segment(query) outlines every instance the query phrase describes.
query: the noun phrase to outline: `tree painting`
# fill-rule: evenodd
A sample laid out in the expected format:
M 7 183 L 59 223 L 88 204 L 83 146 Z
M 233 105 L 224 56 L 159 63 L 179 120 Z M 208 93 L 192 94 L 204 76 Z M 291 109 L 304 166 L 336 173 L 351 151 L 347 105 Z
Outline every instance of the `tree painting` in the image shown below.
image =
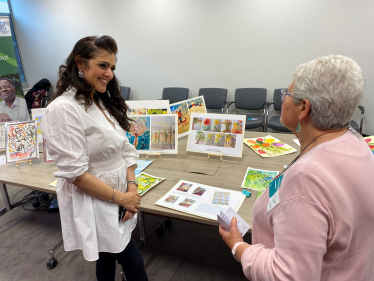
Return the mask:
M 222 132 L 228 133 L 231 132 L 232 122 L 232 120 L 231 120 L 225 119 L 227 120 L 222 121 Z
M 195 144 L 204 144 L 205 136 L 204 132 L 200 131 L 197 131 L 195 137 Z
M 133 117 L 132 119 L 134 120 L 131 127 L 129 132 L 127 132 L 127 136 L 131 144 L 133 144 L 136 149 L 141 150 L 149 150 L 150 146 L 149 144 L 150 142 L 150 117 Z

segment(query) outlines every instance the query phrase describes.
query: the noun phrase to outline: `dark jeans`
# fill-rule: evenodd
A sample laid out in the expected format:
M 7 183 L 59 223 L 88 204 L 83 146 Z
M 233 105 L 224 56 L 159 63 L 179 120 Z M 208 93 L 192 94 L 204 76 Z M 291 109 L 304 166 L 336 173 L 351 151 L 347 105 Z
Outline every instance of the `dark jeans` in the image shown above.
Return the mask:
M 129 243 L 124 250 L 120 253 L 115 253 L 99 252 L 99 258 L 96 264 L 96 275 L 98 281 L 104 281 L 115 280 L 116 260 L 122 266 L 124 274 L 125 274 L 127 281 L 148 281 L 147 275 L 145 271 L 143 259 L 139 249 L 133 238 L 132 237 Z

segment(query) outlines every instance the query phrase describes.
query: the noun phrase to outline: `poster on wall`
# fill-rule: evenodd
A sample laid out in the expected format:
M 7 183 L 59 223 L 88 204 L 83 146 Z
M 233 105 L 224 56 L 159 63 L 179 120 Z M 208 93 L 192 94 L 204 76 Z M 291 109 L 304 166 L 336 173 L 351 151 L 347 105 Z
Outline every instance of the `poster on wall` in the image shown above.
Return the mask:
M 36 109 L 31 109 L 32 116 L 32 120 L 35 120 L 36 122 L 37 131 L 39 136 L 38 139 L 39 142 L 41 142 L 43 141 L 42 134 L 42 122 L 43 116 L 45 109 L 46 108 L 38 108 Z
M 130 117 L 133 121 L 130 130 L 126 133 L 130 143 L 133 144 L 137 151 L 141 154 L 153 153 L 172 154 L 177 154 L 178 148 L 178 138 L 176 129 L 177 123 L 177 115 L 173 114 L 163 114 L 161 115 L 135 115 Z
M 0 16 L 0 122 L 21 121 L 29 121 L 30 119 L 27 107 L 22 88 L 22 84 L 19 73 L 12 37 L 9 16 Z
M 199 97 L 189 99 L 187 100 L 176 103 L 170 105 L 170 112 L 173 114 L 177 114 L 178 116 L 178 137 L 182 137 L 188 135 L 188 134 L 190 127 L 191 114 L 194 113 L 207 113 L 204 98 L 203 96 L 197 96 Z
M 187 145 L 187 151 L 206 153 L 220 154 L 228 156 L 238 157 L 242 157 L 244 133 L 246 115 L 211 114 L 205 113 L 191 113 L 191 119 L 190 130 Z
M 35 121 L 30 121 L 26 122 L 7 123 L 5 127 L 6 141 L 6 162 L 12 162 L 28 160 L 37 159 L 39 158 L 39 146 L 37 142 L 37 131 Z
M 169 100 L 140 100 L 136 101 L 126 101 L 127 106 L 128 104 L 129 110 L 128 115 L 143 115 L 164 114 L 168 114 L 170 113 L 169 108 Z

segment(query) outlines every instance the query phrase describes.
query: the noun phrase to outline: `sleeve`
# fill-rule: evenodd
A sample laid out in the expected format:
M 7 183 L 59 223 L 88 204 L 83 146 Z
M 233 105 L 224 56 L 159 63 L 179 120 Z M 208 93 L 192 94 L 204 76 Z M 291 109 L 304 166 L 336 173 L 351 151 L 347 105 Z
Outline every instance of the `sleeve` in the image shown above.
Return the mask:
M 327 246 L 329 227 L 329 217 L 326 211 L 320 206 L 302 196 L 284 203 L 275 215 L 273 220 L 274 240 L 275 248 L 267 248 L 262 244 L 256 244 L 246 249 L 242 256 L 241 261 L 244 273 L 247 278 L 251 280 L 264 280 L 268 281 L 277 280 L 320 280 L 322 269 L 323 257 L 327 250 Z
M 125 141 L 122 147 L 121 153 L 124 160 L 125 160 L 127 168 L 133 165 L 135 165 L 135 168 L 137 168 L 137 161 L 139 157 L 139 154 L 135 148 L 129 141 L 127 137 L 125 135 Z
M 87 170 L 89 161 L 87 144 L 84 129 L 77 105 L 73 104 L 52 102 L 47 108 L 43 116 L 42 128 L 48 151 L 58 168 L 58 172 L 53 173 L 55 177 L 66 179 L 68 183 L 72 183 L 79 176 Z

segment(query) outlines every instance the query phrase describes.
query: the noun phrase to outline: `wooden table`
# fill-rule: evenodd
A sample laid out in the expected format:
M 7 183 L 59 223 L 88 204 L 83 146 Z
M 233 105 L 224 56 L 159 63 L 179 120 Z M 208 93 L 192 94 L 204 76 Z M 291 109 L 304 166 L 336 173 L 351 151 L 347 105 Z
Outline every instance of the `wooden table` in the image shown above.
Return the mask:
M 259 169 L 283 171 L 285 165 L 289 164 L 298 154 L 300 149 L 292 140 L 296 137 L 292 134 L 287 134 L 271 133 L 271 135 L 297 149 L 297 153 L 282 156 L 267 158 L 263 158 L 252 151 L 248 146 L 244 145 L 242 158 L 230 157 L 223 156 L 223 161 L 219 161 L 219 157 L 212 156 L 207 160 L 207 154 L 190 152 L 186 152 L 187 137 L 180 138 L 178 145 L 179 150 L 177 155 L 163 155 L 161 160 L 156 156 L 150 156 L 150 160 L 155 160 L 152 164 L 146 168 L 145 172 L 154 176 L 166 178 L 165 180 L 149 191 L 142 197 L 141 206 L 138 217 L 141 239 L 145 243 L 144 212 L 156 215 L 190 221 L 198 223 L 213 225 L 218 225 L 217 221 L 191 215 L 181 212 L 155 205 L 155 202 L 163 196 L 180 180 L 186 180 L 212 186 L 238 191 L 242 191 L 241 185 L 246 171 L 248 167 Z M 40 159 L 32 161 L 32 167 L 27 163 L 21 163 L 17 169 L 15 163 L 10 163 L 0 167 L 0 188 L 2 192 L 6 211 L 10 211 L 12 209 L 7 192 L 6 184 L 9 184 L 51 193 L 56 193 L 56 188 L 48 185 L 54 181 L 53 172 L 58 171 L 54 162 L 50 162 L 44 163 L 42 156 Z M 251 197 L 245 199 L 238 213 L 247 222 L 252 226 L 252 212 L 253 206 L 258 192 L 254 191 Z M 205 175 L 203 169 L 198 173 L 183 172 L 191 164 L 206 167 L 207 172 L 213 166 L 220 166 L 214 175 Z M 264 137 L 270 133 L 258 132 L 247 132 L 245 134 L 245 138 Z M 145 155 L 140 155 L 140 159 L 145 159 Z

